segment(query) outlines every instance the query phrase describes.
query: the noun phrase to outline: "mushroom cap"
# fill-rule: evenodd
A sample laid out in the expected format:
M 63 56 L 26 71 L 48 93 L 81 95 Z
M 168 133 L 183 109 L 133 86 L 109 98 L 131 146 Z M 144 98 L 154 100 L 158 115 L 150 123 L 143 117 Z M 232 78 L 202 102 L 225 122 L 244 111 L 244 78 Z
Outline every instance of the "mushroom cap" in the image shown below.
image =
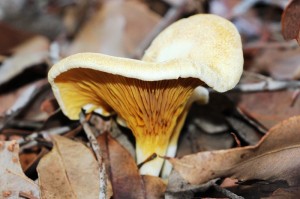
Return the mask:
M 146 51 L 142 60 L 149 62 L 163 62 L 175 59 L 185 63 L 184 69 L 186 73 L 191 72 L 191 77 L 197 77 L 214 89 L 219 92 L 224 92 L 233 88 L 238 82 L 241 76 L 243 69 L 243 56 L 241 38 L 236 28 L 230 21 L 218 16 L 210 14 L 198 14 L 185 19 L 181 19 L 170 26 L 163 31 L 153 40 L 151 45 Z M 196 74 L 192 74 L 195 70 Z
M 155 81 L 171 79 L 186 78 L 190 77 L 199 79 L 217 91 L 224 92 L 234 87 L 238 82 L 242 73 L 243 67 L 243 58 L 241 40 L 238 32 L 234 25 L 227 20 L 217 16 L 208 14 L 199 14 L 188 18 L 179 20 L 167 28 L 155 39 L 147 50 L 142 61 L 105 55 L 97 53 L 81 53 L 70 56 L 64 59 L 53 66 L 49 72 L 48 79 L 53 89 L 55 95 L 64 113 L 72 119 L 78 119 L 79 106 L 76 111 L 68 110 L 60 96 L 60 92 L 54 82 L 55 78 L 62 73 L 75 68 L 86 68 L 131 78 L 134 78 L 146 81 Z

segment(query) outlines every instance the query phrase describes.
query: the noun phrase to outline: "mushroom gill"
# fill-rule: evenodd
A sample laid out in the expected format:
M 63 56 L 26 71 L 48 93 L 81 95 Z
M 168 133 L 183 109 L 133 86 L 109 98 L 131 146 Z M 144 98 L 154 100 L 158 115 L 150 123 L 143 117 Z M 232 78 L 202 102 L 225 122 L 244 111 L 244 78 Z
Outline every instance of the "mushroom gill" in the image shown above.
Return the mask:
M 166 152 L 173 130 L 177 122 L 177 118 L 182 112 L 188 99 L 196 86 L 203 84 L 200 80 L 195 78 L 184 78 L 156 81 L 146 81 L 103 72 L 91 69 L 76 68 L 67 71 L 57 76 L 54 81 L 60 91 L 60 96 L 62 100 L 66 102 L 66 109 L 75 110 L 74 106 L 82 107 L 86 104 L 92 104 L 102 107 L 108 111 L 112 109 L 119 114 L 122 118 L 126 118 L 127 125 L 132 131 L 136 139 L 137 157 L 137 162 L 141 163 L 155 152 L 158 155 L 164 156 Z M 141 173 L 154 175 L 158 175 L 163 162 L 162 158 L 157 158 L 142 166 Z

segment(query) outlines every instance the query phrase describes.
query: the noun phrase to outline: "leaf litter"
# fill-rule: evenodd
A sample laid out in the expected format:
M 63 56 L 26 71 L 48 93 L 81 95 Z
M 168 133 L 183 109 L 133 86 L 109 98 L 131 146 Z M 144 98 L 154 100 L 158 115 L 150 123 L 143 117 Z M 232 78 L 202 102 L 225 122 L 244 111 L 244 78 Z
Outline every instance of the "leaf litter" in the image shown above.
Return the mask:
M 225 95 L 210 92 L 210 103 L 204 106 L 194 105 L 183 128 L 178 147 L 177 158 L 170 160 L 178 163 L 168 179 L 140 175 L 135 160 L 134 140 L 130 130 L 116 125 L 112 118 L 104 118 L 94 115 L 88 124 L 96 135 L 103 155 L 107 177 L 106 198 L 195 198 L 199 197 L 260 198 L 294 198 L 299 195 L 298 156 L 299 102 L 298 98 L 299 80 L 299 48 L 296 41 L 286 42 L 282 39 L 299 39 L 298 16 L 300 12 L 297 0 L 264 1 L 260 0 L 249 3 L 242 1 L 209 1 L 205 2 L 161 0 L 155 1 L 114 1 L 110 2 L 62 0 L 28 4 L 23 1 L 4 1 L 0 3 L 0 38 L 1 42 L 0 53 L 0 105 L 0 139 L 3 147 L 0 151 L 0 198 L 53 198 L 56 193 L 55 198 L 99 198 L 99 166 L 81 125 L 66 118 L 59 110 L 49 88 L 43 86 L 47 81 L 46 72 L 53 63 L 74 52 L 91 51 L 138 58 L 147 47 L 154 36 L 173 21 L 200 12 L 216 13 L 233 21 L 242 35 L 245 58 L 245 69 L 260 77 L 264 75 L 260 82 L 243 81 L 231 92 Z M 13 152 L 7 149 L 13 142 L 15 146 Z M 252 183 L 252 180 L 262 180 L 264 184 Z M 279 81 L 284 87 L 272 87 Z M 24 172 L 20 165 L 18 153 L 23 167 Z M 237 178 L 230 181 L 228 177 Z

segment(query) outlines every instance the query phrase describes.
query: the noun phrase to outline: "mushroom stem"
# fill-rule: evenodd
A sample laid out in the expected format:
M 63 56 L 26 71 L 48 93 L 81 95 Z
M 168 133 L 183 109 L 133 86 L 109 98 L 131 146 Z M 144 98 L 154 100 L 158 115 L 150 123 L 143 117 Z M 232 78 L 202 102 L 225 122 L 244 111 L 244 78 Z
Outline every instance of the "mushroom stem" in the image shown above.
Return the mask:
M 167 149 L 167 145 L 165 145 L 165 146 L 155 150 L 157 153 L 157 157 L 143 164 L 140 169 L 140 174 L 145 175 L 149 175 L 158 176 L 161 170 L 162 166 L 164 162 L 164 158 L 163 160 L 160 156 L 165 154 Z M 143 151 L 143 148 L 145 148 L 138 143 L 136 143 L 136 148 L 137 162 L 138 164 L 143 162 L 144 161 L 149 158 L 149 155 L 151 155 L 149 151 L 148 152 Z
M 186 104 L 184 109 L 180 116 L 178 117 L 176 126 L 175 126 L 174 130 L 170 139 L 169 145 L 167 149 L 166 156 L 169 157 L 175 157 L 177 150 L 177 145 L 179 136 L 189 111 L 191 107 L 194 102 L 198 102 L 200 104 L 207 104 L 209 100 L 209 94 L 207 89 L 201 86 L 198 86 L 194 91 L 192 96 L 191 96 Z M 164 178 L 168 178 L 172 170 L 172 165 L 169 161 L 165 161 L 162 170 L 161 177 Z

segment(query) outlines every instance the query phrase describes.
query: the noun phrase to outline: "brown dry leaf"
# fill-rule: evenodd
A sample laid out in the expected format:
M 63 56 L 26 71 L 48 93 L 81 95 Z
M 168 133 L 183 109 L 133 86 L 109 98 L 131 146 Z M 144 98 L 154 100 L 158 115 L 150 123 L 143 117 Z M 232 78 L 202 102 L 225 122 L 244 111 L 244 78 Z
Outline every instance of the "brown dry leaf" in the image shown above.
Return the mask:
M 19 160 L 19 145 L 14 141 L 10 141 L 4 142 L 0 141 L 0 194 L 0 198 L 19 198 L 20 191 L 38 199 L 40 192 L 38 185 L 36 184 L 23 173 Z
M 14 55 L 7 59 L 2 62 L 0 69 L 0 85 L 4 83 L 5 83 L 11 79 L 24 71 L 25 69 L 37 64 L 39 64 L 45 61 L 48 56 L 49 40 L 46 38 L 42 36 L 35 36 L 14 49 Z
M 104 133 L 97 138 L 102 150 L 106 165 L 106 169 L 110 174 L 111 184 L 112 182 L 113 196 L 115 198 L 143 198 L 152 199 L 163 198 L 166 188 L 166 184 L 160 178 L 153 176 L 140 176 L 136 163 L 128 151 L 108 134 Z
M 252 65 L 250 69 L 251 71 L 260 73 L 262 72 L 267 73 L 272 77 L 275 79 L 280 80 L 288 80 L 286 79 L 292 80 L 299 79 L 300 75 L 300 48 L 288 48 L 284 49 L 276 48 L 267 48 L 263 50 L 258 54 L 257 54 Z
M 127 150 L 111 137 L 109 134 L 106 133 L 101 135 L 97 139 L 99 144 L 101 148 L 106 166 L 106 170 L 109 175 L 110 180 L 112 184 L 113 194 L 114 199 L 133 198 L 139 199 L 146 198 L 145 194 L 143 181 L 141 175 L 140 175 L 136 164 L 134 160 Z
M 85 25 L 82 29 L 66 54 L 73 54 L 81 52 L 98 52 L 116 56 L 127 57 L 132 55 L 139 44 L 158 22 L 160 18 L 159 16 L 150 10 L 140 1 L 107 1 L 101 8 Z
M 167 189 L 165 194 L 165 198 L 172 199 L 192 198 L 194 198 L 194 194 L 197 192 L 204 192 L 208 190 L 212 185 L 216 183 L 216 180 L 212 180 L 204 184 L 198 185 L 194 185 L 189 183 L 184 179 L 183 179 L 177 171 L 173 170 L 170 175 L 168 181 Z
M 282 31 L 283 35 L 286 40 L 295 39 L 298 41 L 299 45 L 300 45 L 300 1 L 298 0 L 291 0 L 287 7 L 285 9 L 282 16 Z
M 9 25 L 1 21 L 0 22 L 0 43 L 1 41 L 0 50 L 0 54 L 5 53 L 3 54 L 10 53 L 11 49 L 15 47 L 23 42 L 27 40 L 33 36 L 33 34 L 29 33 L 16 29 Z
M 155 199 L 164 198 L 164 194 L 166 190 L 166 185 L 161 178 L 153 176 L 145 175 L 141 177 L 145 186 L 146 198 L 149 199 Z
M 300 187 L 292 187 L 288 188 L 280 188 L 273 192 L 271 196 L 264 198 L 265 199 L 289 199 L 298 198 L 300 194 Z
M 183 178 L 194 184 L 200 184 L 219 177 L 232 177 L 243 181 L 253 179 L 268 180 L 272 181 L 279 180 L 286 180 L 289 184 L 291 186 L 299 184 L 300 146 L 300 138 L 299 134 L 300 124 L 300 116 L 293 117 L 280 123 L 271 129 L 266 136 L 262 139 L 260 143 L 255 146 L 251 146 L 226 150 L 212 151 L 203 152 L 186 156 L 180 159 L 175 158 L 171 158 L 170 161 Z
M 246 114 L 258 121 L 267 128 L 270 128 L 276 124 L 281 121 L 300 114 L 300 100 L 296 99 L 293 104 L 294 92 L 295 91 L 289 90 L 285 91 L 266 92 L 252 93 L 247 93 L 239 95 L 240 101 L 238 105 Z
M 48 83 L 47 80 L 43 79 L 43 80 L 36 81 L 30 84 L 24 86 L 16 90 L 6 93 L 0 95 L 0 105 L 1 103 L 0 110 L 0 115 L 10 114 L 24 107 L 30 100 L 34 92 L 42 87 Z
M 41 190 L 41 196 L 48 199 L 55 198 L 55 199 L 60 198 L 99 198 L 99 172 L 98 164 L 94 157 L 93 153 L 85 146 L 82 144 L 60 136 L 53 136 L 54 146 L 51 152 L 42 158 L 37 168 L 39 179 L 39 183 Z

